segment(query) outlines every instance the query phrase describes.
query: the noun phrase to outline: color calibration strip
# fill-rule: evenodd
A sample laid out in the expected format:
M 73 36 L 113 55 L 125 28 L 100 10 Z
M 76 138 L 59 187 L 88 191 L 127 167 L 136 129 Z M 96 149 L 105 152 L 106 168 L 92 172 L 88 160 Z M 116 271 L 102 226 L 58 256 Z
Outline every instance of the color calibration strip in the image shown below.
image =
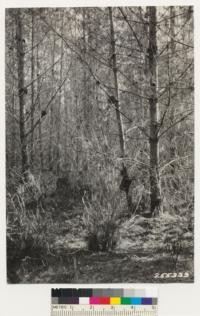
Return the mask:
M 97 288 L 93 289 L 52 289 L 51 295 L 52 297 L 51 312 L 51 316 L 158 316 L 158 310 L 157 289 L 147 288 L 145 289 L 101 289 Z
M 52 299 L 52 304 L 58 304 L 58 305 L 62 304 L 79 305 L 79 304 L 84 305 L 137 305 L 135 306 L 142 305 L 157 305 L 158 301 L 157 300 L 157 295 L 155 295 L 155 291 L 150 297 L 150 291 L 142 289 L 64 289 L 52 289 L 51 295 Z

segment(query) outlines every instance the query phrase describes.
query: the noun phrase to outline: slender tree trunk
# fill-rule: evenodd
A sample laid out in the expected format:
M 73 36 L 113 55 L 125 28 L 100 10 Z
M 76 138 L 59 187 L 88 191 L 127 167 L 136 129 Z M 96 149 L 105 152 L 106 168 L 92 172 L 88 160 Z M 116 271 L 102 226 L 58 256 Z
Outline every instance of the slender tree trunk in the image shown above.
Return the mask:
M 20 118 L 19 116 L 20 124 L 19 122 L 20 131 L 21 153 L 21 157 L 22 173 L 24 177 L 25 181 L 27 179 L 28 163 L 27 146 L 27 142 L 25 134 L 25 119 L 24 115 L 25 107 L 25 94 L 27 93 L 25 88 L 24 87 L 24 50 L 22 25 L 21 14 L 20 9 L 18 9 L 16 13 L 16 33 L 17 49 L 17 53 L 18 75 L 18 88 L 19 106 L 19 110 Z
M 175 44 L 174 40 L 175 32 L 175 8 L 172 6 L 170 6 L 170 37 L 169 49 L 170 47 L 169 54 L 169 98 L 171 98 L 171 88 L 170 83 L 173 77 L 173 68 L 176 66 L 174 65 L 173 64 L 173 59 L 175 55 Z M 176 153 L 176 151 L 174 141 L 174 131 L 172 128 L 169 132 L 170 152 L 170 159 L 171 161 L 175 159 Z M 173 125 L 174 121 L 174 106 L 172 105 L 170 105 L 170 124 Z M 171 164 L 171 171 L 173 175 L 175 170 L 175 166 L 174 164 Z
M 148 51 L 149 55 L 149 67 L 150 89 L 149 105 L 150 123 L 150 137 L 149 141 L 150 149 L 150 195 L 151 201 L 150 210 L 152 215 L 156 215 L 159 210 L 160 210 L 161 202 L 160 182 L 159 175 L 159 143 L 158 134 L 159 112 L 157 94 L 157 82 L 158 78 L 157 71 L 157 61 L 156 57 L 157 51 L 157 37 L 156 24 L 157 20 L 156 15 L 156 8 L 157 7 L 153 6 L 148 8 L 149 18 L 149 47 Z
M 79 155 L 81 146 L 79 138 L 80 132 L 80 124 L 79 115 L 78 102 L 79 104 L 78 95 L 78 66 L 77 57 L 75 53 L 74 58 L 74 79 L 73 81 L 75 94 L 74 92 L 74 106 L 75 110 L 76 126 L 76 140 L 75 145 L 76 151 L 75 155 L 76 167 L 78 171 L 79 169 L 79 163 L 80 159 Z M 77 29 L 78 31 L 77 22 L 77 16 L 75 13 L 75 26 L 74 31 L 75 41 L 77 38 Z
M 111 55 L 112 61 L 112 67 L 114 83 L 114 103 L 116 110 L 116 116 L 119 133 L 119 135 L 120 149 L 122 158 L 124 158 L 125 154 L 125 146 L 124 135 L 122 119 L 120 112 L 120 107 L 118 91 L 118 83 L 117 68 L 117 64 L 115 46 L 115 37 L 113 21 L 112 8 L 109 8 L 110 27 L 111 45 L 111 51 L 112 57 Z
M 34 80 L 34 73 L 35 69 L 34 60 L 34 23 L 34 12 L 32 9 L 31 22 L 31 82 L 32 80 L 31 89 L 31 131 L 32 129 L 31 136 L 30 161 L 31 167 L 33 167 L 34 153 Z
M 83 106 L 83 111 L 84 129 L 84 133 L 86 138 L 88 138 L 89 134 L 88 132 L 89 128 L 89 120 L 88 115 L 89 117 L 88 109 L 87 90 L 87 84 L 88 77 L 87 79 L 86 67 L 84 63 L 83 65 L 83 94 L 82 98 Z M 86 8 L 82 8 L 82 15 L 83 19 L 82 24 L 83 45 L 83 59 L 86 60 L 86 54 L 87 50 L 86 43 Z
M 111 101 L 114 103 L 116 112 L 116 117 L 118 128 L 119 134 L 119 138 L 121 157 L 122 159 L 125 158 L 125 143 L 124 134 L 123 123 L 120 111 L 119 94 L 118 84 L 117 63 L 116 55 L 115 42 L 115 34 L 113 20 L 113 16 L 112 9 L 110 6 L 109 9 L 110 31 L 111 44 L 111 48 L 112 68 L 114 83 L 114 95 Z M 128 208 L 131 213 L 132 210 L 132 200 L 130 195 L 129 194 L 129 189 L 131 182 L 129 178 L 128 179 L 128 174 L 127 169 L 124 162 L 122 164 L 121 176 L 122 174 L 122 181 L 120 185 L 120 189 L 124 191 L 125 191 L 127 200 Z
M 83 75 L 82 73 L 83 79 L 83 89 L 82 93 L 83 113 L 83 120 L 84 124 L 79 124 L 82 126 L 83 134 L 87 140 L 91 139 L 94 125 L 93 126 L 94 121 L 92 119 L 92 103 L 91 99 L 92 91 L 94 91 L 92 84 L 92 79 L 88 72 L 88 69 L 83 61 L 82 67 Z M 82 55 L 84 60 L 90 65 L 91 69 L 94 69 L 94 62 L 90 57 L 92 44 L 91 29 L 90 25 L 91 21 L 90 11 L 86 8 L 82 8 L 82 27 L 83 47 L 83 51 Z M 81 162 L 85 170 L 89 169 L 88 161 L 89 163 L 88 156 L 88 152 L 83 150 L 82 153 L 82 157 Z M 82 143 L 81 145 L 80 151 L 82 148 Z
M 42 171 L 44 167 L 43 156 L 43 149 L 42 136 L 42 132 L 41 115 L 42 111 L 41 110 L 40 91 L 40 79 L 38 75 L 37 80 L 37 90 L 38 104 L 38 108 L 40 117 L 39 126 L 38 124 L 39 138 L 39 149 L 40 163 L 40 167 Z M 37 44 L 37 73 L 39 73 L 39 48 Z
M 57 115 L 57 153 L 57 174 L 59 175 L 61 167 L 61 161 L 60 163 L 61 157 L 61 136 L 61 117 L 62 99 L 62 95 L 63 89 L 61 88 L 59 92 L 58 112 Z M 60 62 L 60 82 L 62 82 L 63 74 L 63 38 L 64 20 L 64 14 L 62 14 L 62 19 L 61 32 L 62 36 L 61 40 L 60 57 L 61 57 Z
M 12 114 L 12 138 L 11 140 L 12 152 L 11 167 L 14 167 L 16 164 L 16 142 L 15 138 L 16 140 L 15 124 L 16 124 L 15 119 L 15 81 L 13 78 L 12 95 L 12 104 L 11 108 Z
M 66 84 L 64 84 L 64 89 L 63 93 L 64 97 L 64 100 L 63 100 L 65 108 L 64 109 L 65 128 L 64 131 L 65 134 L 64 139 L 64 159 L 65 171 L 67 172 L 68 165 L 67 162 L 68 162 L 67 159 L 67 151 L 68 139 L 67 134 L 68 136 L 68 106 L 67 99 L 68 99 L 66 95 L 69 92 L 66 92 Z
M 14 76 L 13 75 L 12 84 L 12 97 L 11 102 L 12 120 L 12 137 L 11 142 L 12 150 L 11 167 L 14 167 L 16 164 L 16 133 L 15 126 L 16 128 L 15 115 L 15 87 L 16 85 Z M 12 38 L 14 41 L 15 33 L 15 25 L 13 22 L 12 29 Z M 15 68 L 15 57 L 13 53 L 12 58 L 12 64 L 14 70 Z
M 94 84 L 95 86 L 96 84 L 96 83 L 90 75 L 86 73 L 87 87 L 86 86 L 87 103 L 88 121 L 87 126 L 88 124 L 88 134 L 91 139 L 93 131 L 94 126 L 90 122 L 94 122 L 93 111 L 93 94 L 95 90 Z M 88 53 L 88 59 L 87 61 L 94 73 L 95 69 L 95 63 L 93 58 L 91 58 L 93 52 L 94 44 L 94 34 L 93 25 L 92 14 L 89 9 L 86 12 L 86 19 L 87 23 L 86 27 L 87 33 L 88 39 L 87 37 Z
M 50 129 L 49 136 L 49 169 L 52 169 L 53 157 L 53 148 L 52 150 L 53 144 L 53 139 L 54 125 L 54 121 L 53 119 L 54 115 L 53 108 L 53 104 L 51 104 L 50 107 L 50 114 L 49 131 Z M 54 33 L 53 42 L 52 60 L 52 71 L 51 82 L 52 96 L 54 92 L 54 86 L 55 76 L 54 72 L 55 72 L 54 66 L 55 58 L 55 46 L 56 38 Z

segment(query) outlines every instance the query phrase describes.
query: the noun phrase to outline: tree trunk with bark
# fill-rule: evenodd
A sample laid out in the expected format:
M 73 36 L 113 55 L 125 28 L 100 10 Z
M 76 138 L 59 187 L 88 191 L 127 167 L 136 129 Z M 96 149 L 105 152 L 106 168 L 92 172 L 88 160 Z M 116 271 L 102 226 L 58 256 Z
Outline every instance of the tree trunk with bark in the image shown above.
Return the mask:
M 175 34 L 175 8 L 172 6 L 170 6 L 170 33 L 169 52 L 169 104 L 171 101 L 171 84 L 170 84 L 173 79 L 173 69 L 175 65 L 173 65 L 173 59 L 175 55 L 175 44 L 174 40 Z M 176 155 L 176 150 L 174 140 L 174 131 L 172 128 L 169 132 L 170 150 L 170 159 L 171 161 L 175 159 Z M 174 123 L 174 105 L 170 104 L 170 124 L 173 125 Z M 171 167 L 171 173 L 174 174 L 175 170 L 175 166 L 172 162 Z
M 38 106 L 40 118 L 38 126 L 39 142 L 39 148 L 40 166 L 41 170 L 43 170 L 44 166 L 43 150 L 42 133 L 42 126 L 41 122 L 42 116 L 41 102 L 40 97 L 40 78 L 38 75 L 37 80 L 37 92 Z M 39 47 L 37 44 L 37 73 L 39 73 L 40 66 L 39 57 Z
M 52 169 L 53 165 L 54 156 L 53 153 L 53 141 L 54 123 L 54 104 L 53 102 L 50 106 L 50 111 L 49 128 L 50 132 L 49 133 L 49 169 Z M 51 81 L 52 97 L 54 93 L 55 69 L 55 65 L 54 67 L 55 57 L 55 51 L 56 37 L 54 32 L 53 37 L 53 43 L 52 58 L 52 62 Z
M 57 173 L 59 176 L 61 169 L 61 126 L 61 119 L 62 101 L 62 97 L 63 89 L 61 86 L 59 93 L 58 109 L 57 118 L 57 152 L 56 150 L 57 156 Z M 60 83 L 62 82 L 63 78 L 63 52 L 64 44 L 63 39 L 64 21 L 64 15 L 62 12 L 61 21 L 61 35 L 62 35 L 61 39 L 60 54 Z
M 150 201 L 150 211 L 152 215 L 156 215 L 159 213 L 161 205 L 160 177 L 159 176 L 159 140 L 158 136 L 159 122 L 159 112 L 157 92 L 157 83 L 158 79 L 157 68 L 157 33 L 156 24 L 157 20 L 156 15 L 156 6 L 151 6 L 153 7 L 148 7 L 149 21 L 149 46 L 148 50 L 149 68 L 149 83 L 150 89 L 149 104 L 150 126 L 150 136 L 149 140 L 150 152 Z
M 88 133 L 89 127 L 89 122 L 88 103 L 87 87 L 88 83 L 87 73 L 85 64 L 83 64 L 83 94 L 82 98 L 83 106 L 83 119 L 85 123 L 84 126 L 84 133 L 87 139 L 89 136 L 89 131 Z M 82 17 L 83 19 L 82 24 L 82 28 L 83 46 L 83 58 L 85 62 L 86 60 L 87 47 L 86 38 L 86 8 L 82 8 Z
M 25 108 L 25 95 L 27 94 L 27 90 L 24 86 L 24 54 L 25 56 L 24 49 L 24 43 L 22 25 L 21 11 L 19 8 L 16 13 L 16 30 L 17 54 L 18 76 L 18 86 L 19 108 L 19 122 L 20 132 L 21 154 L 21 159 L 22 173 L 25 180 L 27 179 L 27 172 L 29 167 L 28 165 L 27 144 L 27 142 L 25 130 L 25 114 L 24 116 Z
M 34 56 L 34 26 L 35 28 L 34 21 L 34 12 L 32 9 L 31 20 L 31 82 L 32 80 L 31 89 L 31 131 L 32 129 L 31 136 L 31 146 L 30 151 L 31 149 L 30 156 L 30 162 L 32 168 L 34 157 L 34 119 L 34 73 L 35 69 Z
M 113 8 L 109 7 L 110 32 L 111 46 L 111 66 L 113 74 L 114 90 L 114 95 L 110 101 L 114 104 L 116 113 L 116 117 L 118 128 L 119 136 L 120 150 L 121 158 L 124 159 L 125 157 L 125 141 L 123 123 L 120 111 L 119 94 L 118 82 L 117 63 L 116 55 L 115 40 L 115 33 L 113 21 L 113 16 L 112 9 Z M 122 190 L 126 193 L 126 197 L 129 211 L 130 213 L 132 210 L 132 199 L 129 193 L 129 189 L 130 187 L 131 181 L 128 176 L 128 173 L 127 168 L 123 160 L 121 173 L 122 179 L 120 186 L 121 191 Z
M 11 142 L 12 150 L 11 167 L 14 167 L 16 163 L 16 125 L 15 114 L 16 116 L 16 81 L 13 75 L 12 82 L 12 93 L 11 104 L 12 122 L 12 137 Z M 15 25 L 13 22 L 12 27 L 12 38 L 14 41 L 15 33 Z M 12 66 L 14 70 L 15 64 L 15 57 L 13 54 L 12 59 Z

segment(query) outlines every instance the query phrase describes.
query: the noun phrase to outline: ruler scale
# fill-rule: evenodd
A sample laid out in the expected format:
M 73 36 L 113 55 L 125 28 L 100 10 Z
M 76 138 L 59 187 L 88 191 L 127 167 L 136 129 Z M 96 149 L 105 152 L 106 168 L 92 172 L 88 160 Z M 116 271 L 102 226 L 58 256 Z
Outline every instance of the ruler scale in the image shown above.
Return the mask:
M 148 287 L 146 290 L 142 289 L 52 289 L 51 308 L 51 316 L 158 316 L 157 299 L 157 290 L 153 289 L 152 292 Z
M 71 306 L 65 306 L 61 309 L 57 308 L 57 306 L 52 306 L 52 316 L 134 316 L 156 316 L 157 314 L 157 307 L 154 306 L 150 307 L 134 307 L 136 308 L 126 307 L 121 308 L 118 306 L 113 306 L 113 310 L 109 310 L 109 307 L 96 307 L 89 308 L 84 305 L 85 306 L 76 306 L 72 311 Z

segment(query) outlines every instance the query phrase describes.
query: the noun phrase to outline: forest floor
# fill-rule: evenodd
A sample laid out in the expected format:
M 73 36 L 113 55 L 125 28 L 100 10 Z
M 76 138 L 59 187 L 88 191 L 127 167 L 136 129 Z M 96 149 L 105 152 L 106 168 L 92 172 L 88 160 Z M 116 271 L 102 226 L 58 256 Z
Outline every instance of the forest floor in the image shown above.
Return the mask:
M 193 262 L 191 255 L 180 257 L 175 267 L 166 253 L 153 253 L 151 249 L 142 249 L 140 244 L 136 242 L 131 234 L 121 234 L 119 229 L 120 238 L 116 248 L 110 252 L 91 252 L 87 250 L 87 245 L 85 239 L 85 232 L 82 219 L 83 209 L 79 204 L 67 211 L 66 212 L 64 200 L 60 207 L 59 212 L 54 213 L 54 223 L 57 230 L 56 237 L 51 245 L 52 253 L 46 254 L 42 260 L 37 260 L 37 256 L 26 256 L 15 264 L 12 263 L 8 269 L 10 276 L 8 276 L 11 283 L 118 283 L 122 282 L 131 283 L 146 283 L 193 282 L 193 265 L 190 263 Z M 183 273 L 188 273 L 186 277 Z

